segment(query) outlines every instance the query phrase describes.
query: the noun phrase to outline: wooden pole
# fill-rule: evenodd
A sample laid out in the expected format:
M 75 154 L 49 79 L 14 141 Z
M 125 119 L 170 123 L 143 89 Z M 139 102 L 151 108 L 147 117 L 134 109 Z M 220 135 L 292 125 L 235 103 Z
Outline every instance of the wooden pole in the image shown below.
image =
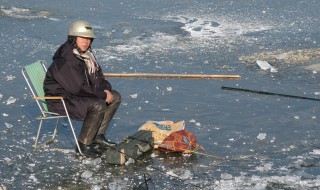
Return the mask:
M 171 74 L 153 73 L 104 73 L 104 77 L 111 78 L 117 77 L 120 78 L 138 78 L 136 77 L 145 78 L 169 78 L 188 79 L 238 79 L 241 77 L 238 75 L 218 75 L 198 74 Z

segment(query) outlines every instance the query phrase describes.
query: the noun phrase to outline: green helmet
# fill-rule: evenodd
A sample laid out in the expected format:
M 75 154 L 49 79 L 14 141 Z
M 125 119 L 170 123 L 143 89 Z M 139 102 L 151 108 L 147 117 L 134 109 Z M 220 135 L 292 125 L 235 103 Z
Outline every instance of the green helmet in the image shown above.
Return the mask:
M 89 22 L 81 20 L 77 20 L 79 21 L 76 21 L 69 26 L 68 36 L 77 36 L 90 38 L 94 39 L 95 37 L 91 24 Z

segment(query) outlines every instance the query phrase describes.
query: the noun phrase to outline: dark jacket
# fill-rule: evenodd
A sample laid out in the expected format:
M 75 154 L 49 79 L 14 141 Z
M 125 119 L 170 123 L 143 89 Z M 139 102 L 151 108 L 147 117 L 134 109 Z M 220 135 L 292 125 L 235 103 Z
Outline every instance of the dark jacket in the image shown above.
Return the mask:
M 111 90 L 111 85 L 104 77 L 100 67 L 95 73 L 89 75 L 85 62 L 73 54 L 73 46 L 67 42 L 61 45 L 54 55 L 52 63 L 48 69 L 44 83 L 45 96 L 63 96 L 65 99 L 66 106 L 70 116 L 74 119 L 84 119 L 87 112 L 87 107 L 91 100 L 105 101 L 106 97 L 105 89 Z M 49 111 L 57 112 L 61 114 L 65 114 L 61 101 L 53 100 L 47 100 L 48 107 Z

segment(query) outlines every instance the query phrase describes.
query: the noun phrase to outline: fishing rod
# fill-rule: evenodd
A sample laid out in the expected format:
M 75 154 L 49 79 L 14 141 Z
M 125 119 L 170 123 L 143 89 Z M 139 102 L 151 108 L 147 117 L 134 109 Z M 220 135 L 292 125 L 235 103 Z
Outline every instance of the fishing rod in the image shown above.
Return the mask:
M 225 159 L 225 157 L 219 156 L 213 154 L 205 153 L 197 151 L 191 149 L 187 149 L 183 148 L 174 147 L 175 150 L 173 151 L 177 151 L 179 152 L 188 154 L 192 153 L 201 155 L 208 156 L 214 158 L 221 159 Z M 172 148 L 171 147 L 173 146 L 167 145 L 164 146 Z M 163 143 L 162 145 L 164 145 Z M 170 150 L 169 151 L 170 153 Z
M 240 91 L 254 93 L 266 95 L 274 95 L 279 96 L 292 98 L 303 99 L 315 101 L 320 101 L 320 99 L 316 98 L 313 98 L 301 96 L 290 95 L 286 94 L 276 93 L 264 91 L 254 90 L 240 88 L 230 87 L 222 86 L 221 89 L 226 90 Z

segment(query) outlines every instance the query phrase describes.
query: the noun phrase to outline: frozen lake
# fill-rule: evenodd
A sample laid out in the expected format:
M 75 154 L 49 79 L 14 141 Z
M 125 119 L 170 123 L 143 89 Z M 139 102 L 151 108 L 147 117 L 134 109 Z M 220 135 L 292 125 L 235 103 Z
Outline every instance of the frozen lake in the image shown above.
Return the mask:
M 315 0 L 239 0 L 235 1 L 206 0 L 198 1 L 184 0 L 96 1 L 40 1 L 30 0 L 26 1 L 0 1 L 0 37 L 1 51 L 0 96 L 1 102 L 0 155 L 0 188 L 15 189 L 136 189 L 144 180 L 144 175 L 152 180 L 148 183 L 148 189 L 214 189 L 219 190 L 242 189 L 320 189 L 319 101 L 220 89 L 223 86 L 257 90 L 320 99 L 319 78 L 320 43 L 319 2 Z M 38 122 L 34 119 L 39 113 L 21 73 L 22 66 L 43 59 L 48 67 L 55 51 L 66 39 L 68 25 L 78 19 L 84 19 L 93 24 L 97 37 L 92 46 L 105 73 L 133 73 L 137 72 L 205 74 L 236 74 L 242 77 L 238 80 L 221 80 L 141 79 L 109 78 L 114 88 L 121 92 L 123 101 L 106 135 L 110 139 L 118 142 L 126 136 L 134 134 L 142 124 L 149 120 L 170 120 L 176 122 L 184 120 L 187 128 L 196 135 L 199 144 L 206 149 L 206 153 L 227 157 L 223 160 L 196 154 L 192 155 L 170 154 L 155 151 L 132 163 L 122 166 L 108 165 L 102 158 L 88 159 L 73 154 L 74 146 L 72 137 L 68 127 L 61 127 L 55 143 L 37 152 L 33 148 Z M 270 64 L 276 70 L 264 69 L 257 64 L 257 60 Z M 75 122 L 79 133 L 81 122 Z

